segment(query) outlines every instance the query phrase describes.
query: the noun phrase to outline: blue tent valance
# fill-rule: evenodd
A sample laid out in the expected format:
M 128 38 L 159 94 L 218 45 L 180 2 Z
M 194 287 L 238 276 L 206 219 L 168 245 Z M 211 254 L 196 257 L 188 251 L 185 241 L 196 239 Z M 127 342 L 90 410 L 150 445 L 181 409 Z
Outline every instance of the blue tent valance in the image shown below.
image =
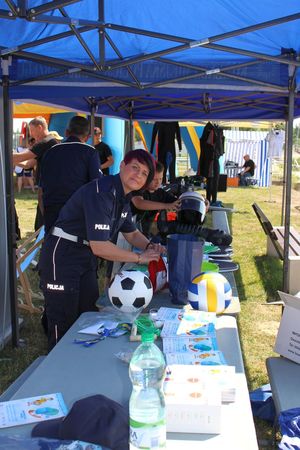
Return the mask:
M 177 0 L 146 0 L 136 3 L 129 0 L 62 0 L 48 1 L 42 0 L 10 1 L 0 0 L 0 57 L 8 60 L 8 69 L 5 60 L 1 67 L 9 76 L 11 98 L 47 101 L 51 104 L 87 112 L 93 107 L 97 114 L 142 120 L 251 119 L 285 120 L 289 87 L 294 82 L 297 93 L 300 83 L 299 67 L 300 41 L 300 10 L 298 0 L 266 0 L 262 3 L 255 0 L 244 0 L 242 9 L 239 0 L 226 1 L 222 0 L 188 0 L 184 2 Z M 296 93 L 295 105 L 295 116 L 300 116 L 300 99 Z

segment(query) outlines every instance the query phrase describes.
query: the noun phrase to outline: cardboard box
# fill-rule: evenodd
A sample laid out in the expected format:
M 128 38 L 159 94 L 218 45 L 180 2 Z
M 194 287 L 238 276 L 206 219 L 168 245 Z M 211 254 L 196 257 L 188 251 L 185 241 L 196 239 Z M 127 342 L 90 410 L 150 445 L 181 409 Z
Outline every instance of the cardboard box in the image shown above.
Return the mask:
M 299 364 L 300 362 L 300 298 L 283 292 L 278 291 L 281 299 L 285 305 L 279 328 L 275 344 L 274 351 L 287 358 Z

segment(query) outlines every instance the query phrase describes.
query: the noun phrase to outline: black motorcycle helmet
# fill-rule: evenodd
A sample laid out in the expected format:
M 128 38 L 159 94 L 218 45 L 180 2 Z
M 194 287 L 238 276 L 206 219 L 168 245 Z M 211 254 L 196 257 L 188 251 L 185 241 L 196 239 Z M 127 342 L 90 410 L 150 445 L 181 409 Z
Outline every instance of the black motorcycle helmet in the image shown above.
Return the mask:
M 179 223 L 191 225 L 202 225 L 204 221 L 206 213 L 206 209 L 205 200 L 202 195 L 196 192 L 185 192 L 179 197 L 181 204 L 177 214 L 177 218 Z

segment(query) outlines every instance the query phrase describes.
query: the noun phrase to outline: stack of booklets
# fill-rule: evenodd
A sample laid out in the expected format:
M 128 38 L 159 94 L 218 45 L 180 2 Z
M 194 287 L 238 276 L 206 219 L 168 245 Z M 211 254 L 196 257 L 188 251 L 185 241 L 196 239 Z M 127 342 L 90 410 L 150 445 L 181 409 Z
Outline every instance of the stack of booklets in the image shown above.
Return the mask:
M 215 327 L 216 318 L 216 314 L 200 311 L 185 309 L 177 309 L 162 307 L 158 310 L 157 321 L 163 321 L 163 326 L 161 334 L 163 341 L 163 350 L 166 357 L 167 364 L 182 364 L 205 365 L 225 365 L 226 363 L 222 352 L 218 350 Z
M 171 396 L 171 393 L 180 392 L 193 392 L 195 397 L 195 392 L 201 391 L 201 395 L 204 396 L 212 392 L 221 392 L 221 403 L 230 403 L 235 401 L 235 396 L 236 392 L 235 385 L 235 366 L 217 366 L 219 367 L 195 365 L 193 366 L 181 365 L 171 365 L 167 367 L 166 377 L 164 383 L 164 391 L 166 399 Z
M 221 433 L 221 392 L 218 386 L 216 388 L 206 385 L 206 380 L 200 372 L 202 366 L 173 365 L 168 367 L 163 387 L 166 407 L 166 424 L 168 432 L 202 433 L 217 434 Z
M 215 327 L 217 314 L 188 309 L 174 309 L 163 307 L 158 310 L 156 320 L 164 322 L 161 334 L 163 342 L 163 351 L 166 357 L 167 369 L 163 388 L 166 403 L 167 431 L 172 432 L 199 433 L 217 434 L 221 432 L 222 403 L 230 403 L 235 401 L 236 392 L 235 383 L 236 378 L 235 367 L 227 365 L 224 357 L 218 346 Z

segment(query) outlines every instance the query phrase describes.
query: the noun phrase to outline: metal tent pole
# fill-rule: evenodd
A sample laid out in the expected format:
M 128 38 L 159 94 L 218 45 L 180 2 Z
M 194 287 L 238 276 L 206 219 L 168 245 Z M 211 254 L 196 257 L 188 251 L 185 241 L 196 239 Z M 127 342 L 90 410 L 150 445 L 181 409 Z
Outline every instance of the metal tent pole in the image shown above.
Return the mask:
M 272 165 L 273 161 L 272 155 L 270 153 L 269 160 L 269 203 L 274 202 L 274 200 L 272 200 L 272 185 L 273 169 Z
M 283 291 L 288 292 L 288 270 L 289 244 L 290 216 L 291 206 L 291 195 L 292 173 L 292 155 L 293 133 L 294 104 L 295 98 L 295 87 L 296 89 L 295 81 L 296 67 L 292 63 L 289 67 L 289 89 L 288 112 L 288 128 L 287 147 L 286 170 L 286 184 L 285 207 L 284 230 L 284 241 L 283 264 Z
M 130 150 L 133 150 L 134 148 L 134 134 L 133 117 L 133 111 L 134 103 L 132 100 L 130 104 L 129 122 L 129 144 Z
M 283 226 L 284 222 L 285 201 L 286 189 L 286 165 L 287 155 L 288 135 L 288 122 L 286 119 L 285 124 L 285 135 L 284 154 L 283 174 L 283 180 L 282 195 L 282 199 L 281 218 L 281 226 Z
M 17 304 L 16 275 L 16 240 L 15 217 L 14 197 L 13 193 L 12 160 L 12 142 L 11 138 L 12 134 L 12 120 L 9 96 L 9 58 L 2 58 L 1 61 L 2 72 L 3 100 L 3 112 L 4 134 L 4 150 L 5 156 L 4 160 L 5 168 L 6 209 L 7 233 L 8 267 L 9 288 L 12 338 L 12 343 L 13 347 L 17 347 L 19 343 L 18 311 Z
M 90 124 L 90 130 L 92 142 L 92 145 L 94 145 L 95 141 L 94 129 L 95 127 L 95 121 L 96 105 L 95 100 L 93 97 L 91 100 L 91 107 Z

